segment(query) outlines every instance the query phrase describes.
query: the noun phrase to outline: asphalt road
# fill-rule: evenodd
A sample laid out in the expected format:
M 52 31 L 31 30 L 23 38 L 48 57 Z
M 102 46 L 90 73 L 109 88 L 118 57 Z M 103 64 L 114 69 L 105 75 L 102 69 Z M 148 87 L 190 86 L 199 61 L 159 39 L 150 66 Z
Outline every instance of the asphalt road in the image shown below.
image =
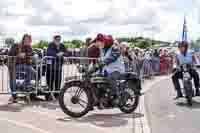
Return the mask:
M 89 112 L 89 114 L 84 117 L 79 119 L 75 119 L 71 118 L 62 112 L 57 102 L 46 102 L 41 99 L 37 101 L 27 104 L 22 101 L 18 103 L 14 104 L 9 104 L 8 101 L 10 95 L 0 95 L 0 132 L 3 133 L 14 133 L 12 132 L 19 133 L 64 133 L 68 132 L 79 133 L 123 133 L 121 132 L 128 133 L 135 133 L 141 126 L 139 125 L 136 130 L 135 120 L 140 124 L 140 119 L 145 115 L 140 113 L 138 110 L 134 113 L 130 114 L 125 114 L 121 112 L 117 109 L 111 110 L 95 111 Z M 9 82 L 8 72 L 5 67 L 0 69 L 0 93 L 10 92 L 9 88 Z M 72 76 L 77 75 L 77 71 L 74 66 L 70 66 L 70 68 L 64 68 L 65 76 Z
M 150 125 L 152 133 L 199 133 L 200 131 L 200 99 L 199 97 L 195 97 L 193 103 L 195 104 L 191 107 L 188 107 L 185 99 L 173 100 L 175 96 L 175 94 L 172 83 L 170 79 L 166 79 L 164 80 L 163 80 L 159 83 L 152 86 L 151 90 L 146 93 L 145 98 L 145 104 L 148 116 L 149 125 Z

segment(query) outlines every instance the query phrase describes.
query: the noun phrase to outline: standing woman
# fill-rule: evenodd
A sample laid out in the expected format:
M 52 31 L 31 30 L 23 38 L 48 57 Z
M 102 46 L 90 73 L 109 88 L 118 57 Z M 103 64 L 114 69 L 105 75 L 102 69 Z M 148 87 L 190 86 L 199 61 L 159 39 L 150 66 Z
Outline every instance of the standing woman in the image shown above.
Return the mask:
M 31 35 L 27 34 L 25 34 L 22 39 L 22 42 L 19 44 L 13 46 L 10 50 L 8 55 L 11 56 L 9 59 L 8 65 L 10 77 L 10 85 L 12 93 L 12 97 L 10 100 L 14 102 L 16 102 L 17 97 L 16 94 L 16 72 L 24 71 L 25 73 L 25 78 L 24 85 L 26 89 L 30 88 L 27 86 L 31 86 L 31 80 L 33 76 L 34 78 L 36 73 L 34 70 L 32 66 L 32 49 L 31 42 L 32 44 L 32 39 Z

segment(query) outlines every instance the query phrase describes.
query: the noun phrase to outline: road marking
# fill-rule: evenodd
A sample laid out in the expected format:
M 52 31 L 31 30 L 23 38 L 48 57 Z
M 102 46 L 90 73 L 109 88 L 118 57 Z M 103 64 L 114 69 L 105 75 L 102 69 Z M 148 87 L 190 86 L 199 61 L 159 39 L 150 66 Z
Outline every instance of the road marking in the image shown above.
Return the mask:
M 55 116 L 57 115 L 52 115 L 52 112 L 50 116 L 49 113 L 50 112 L 44 111 L 36 110 L 38 111 L 34 110 L 28 110 L 27 108 L 27 111 L 42 115 L 44 115 L 49 118 L 56 120 L 57 120 L 61 117 Z M 76 123 L 74 124 L 80 125 L 84 125 L 85 127 L 89 127 L 88 126 L 92 128 L 96 128 L 94 129 L 101 131 L 102 133 L 106 133 L 109 131 L 107 129 L 96 126 L 92 124 L 87 123 L 89 124 L 83 123 Z M 76 122 L 76 119 L 74 118 L 70 118 L 67 120 L 73 122 L 71 123 Z M 56 121 L 56 122 L 60 123 L 57 121 Z
M 138 112 L 144 115 L 144 117 L 138 118 L 135 119 L 135 133 L 151 133 L 151 129 L 148 122 L 146 108 L 145 110 L 145 105 L 144 96 L 141 96 L 140 99 L 140 103 L 138 107 L 137 112 Z M 142 87 L 146 88 L 141 92 L 146 93 L 151 89 L 152 89 L 152 86 L 156 84 L 165 79 L 167 79 L 170 77 L 168 76 L 162 76 L 164 77 L 159 77 L 159 78 L 154 80 L 153 82 L 148 83 Z
M 30 124 L 25 123 L 17 121 L 4 118 L 0 118 L 0 121 L 5 121 L 9 123 L 11 123 L 17 126 L 25 128 L 32 129 L 32 130 L 37 132 L 38 133 L 51 133 L 51 132 L 46 131 L 40 128 L 34 126 Z

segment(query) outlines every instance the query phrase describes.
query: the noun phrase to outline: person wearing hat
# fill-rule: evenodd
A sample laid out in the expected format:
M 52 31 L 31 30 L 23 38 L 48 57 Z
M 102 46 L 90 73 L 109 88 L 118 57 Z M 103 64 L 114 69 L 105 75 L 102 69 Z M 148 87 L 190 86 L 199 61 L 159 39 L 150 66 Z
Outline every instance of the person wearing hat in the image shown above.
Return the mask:
M 104 41 L 103 38 L 103 34 L 99 33 L 96 38 L 92 41 L 90 42 L 90 46 L 88 48 L 88 57 L 91 58 L 99 58 L 100 54 L 100 51 L 99 42 L 103 42 Z M 90 60 L 90 63 L 95 64 L 97 63 L 97 60 L 93 59 L 95 60 Z
M 95 45 L 101 49 L 100 58 L 100 62 L 97 68 L 95 68 L 95 71 L 99 71 L 104 77 L 108 77 L 112 86 L 112 94 L 115 96 L 114 105 L 118 105 L 120 104 L 119 97 L 119 91 L 116 82 L 117 79 L 120 79 L 121 73 L 124 73 L 125 71 L 125 66 L 123 61 L 123 57 L 121 53 L 121 51 L 119 47 L 114 45 L 113 37 L 110 35 L 104 36 L 106 35 L 98 34 L 95 40 Z
M 59 35 L 55 35 L 53 38 L 53 42 L 49 43 L 47 50 L 47 56 L 51 57 L 47 59 L 47 69 L 46 78 L 47 84 L 49 88 L 49 91 L 59 91 L 61 86 L 62 74 L 62 67 L 64 60 L 63 56 L 67 55 L 66 54 L 66 50 L 64 44 L 61 43 L 61 36 Z M 56 93 L 54 94 L 55 98 L 58 98 L 59 94 L 60 93 Z
M 179 50 L 176 56 L 176 60 L 177 66 L 184 64 L 194 64 L 196 62 L 196 58 L 194 52 L 192 50 L 188 50 L 188 43 L 187 41 L 184 41 L 180 42 L 178 46 Z M 182 79 L 183 77 L 182 73 L 179 71 L 175 71 L 175 72 L 172 77 L 172 79 L 175 89 L 177 92 L 177 96 L 174 98 L 177 99 L 184 96 L 182 95 L 184 94 L 182 94 L 179 82 L 179 79 Z M 194 82 L 196 90 L 196 96 L 200 96 L 199 87 L 199 76 L 196 70 L 191 68 L 189 72 L 191 76 L 194 80 Z

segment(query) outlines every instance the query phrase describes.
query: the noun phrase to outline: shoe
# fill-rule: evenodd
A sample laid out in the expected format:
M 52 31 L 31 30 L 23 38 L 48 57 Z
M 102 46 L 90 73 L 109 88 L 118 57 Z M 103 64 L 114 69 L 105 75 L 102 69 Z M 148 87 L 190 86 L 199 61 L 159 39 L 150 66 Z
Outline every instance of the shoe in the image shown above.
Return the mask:
M 176 100 L 183 97 L 182 93 L 181 93 L 177 94 L 177 96 L 173 99 Z
M 144 93 L 139 92 L 141 91 L 136 91 L 135 94 L 137 96 L 142 96 Z
M 95 109 L 92 107 L 90 107 L 90 111 L 93 111 Z
M 105 107 L 101 104 L 103 103 L 99 103 L 97 107 L 99 110 L 103 110 L 104 108 Z
M 196 96 L 200 96 L 200 91 L 198 90 L 196 90 Z
M 9 99 L 9 103 L 17 103 L 18 101 L 17 102 L 17 97 L 13 96 L 12 95 Z

